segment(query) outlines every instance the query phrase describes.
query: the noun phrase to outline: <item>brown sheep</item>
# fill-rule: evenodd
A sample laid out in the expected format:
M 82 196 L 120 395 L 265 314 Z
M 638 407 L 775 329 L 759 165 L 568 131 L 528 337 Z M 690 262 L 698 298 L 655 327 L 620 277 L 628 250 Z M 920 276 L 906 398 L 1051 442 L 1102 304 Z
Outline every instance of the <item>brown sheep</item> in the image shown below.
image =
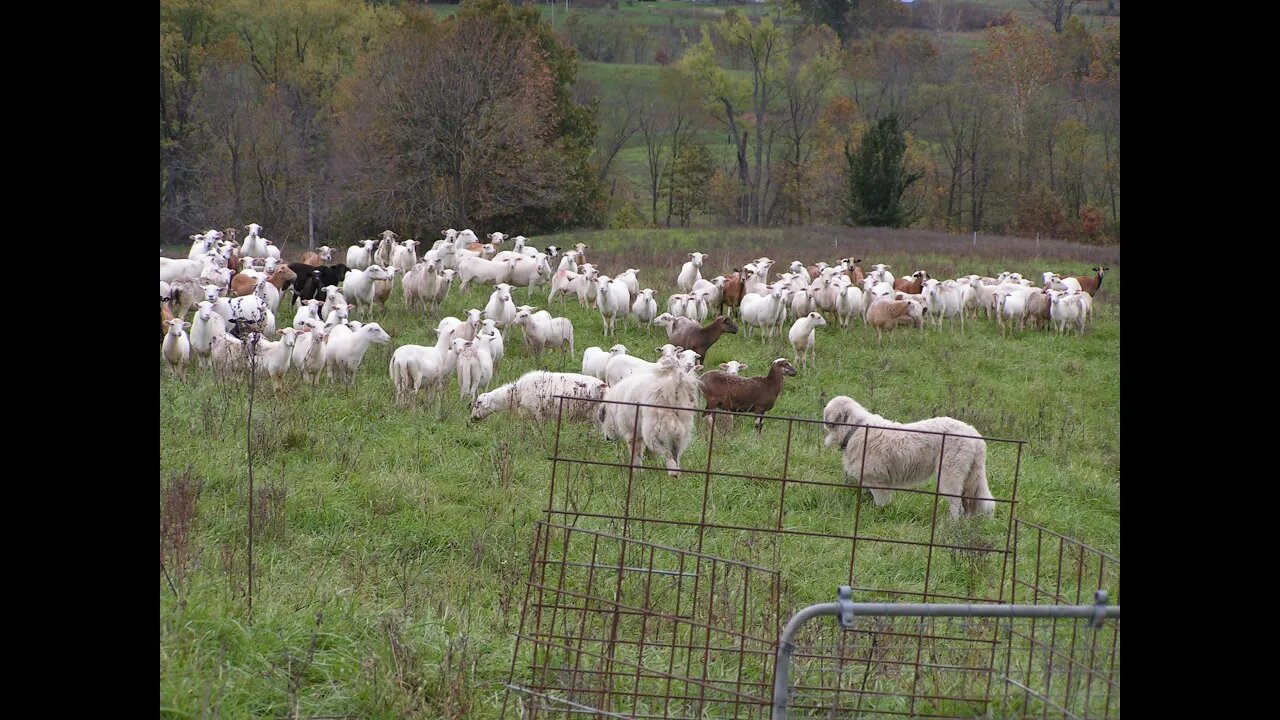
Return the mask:
M 744 293 L 746 280 L 751 276 L 752 272 L 744 267 L 741 271 L 732 273 L 726 277 L 720 300 L 719 313 L 724 314 L 725 307 L 728 306 L 730 316 L 736 313 Z
M 758 434 L 762 430 L 764 413 L 772 409 L 782 389 L 783 376 L 794 376 L 798 373 L 792 364 L 784 358 L 779 358 L 772 362 L 768 375 L 756 377 L 745 377 L 720 371 L 713 371 L 703 374 L 700 381 L 708 410 L 720 409 L 738 412 L 751 412 L 757 415 L 754 425 Z M 713 421 L 714 415 L 704 411 L 704 420 Z
M 1110 269 L 1106 267 L 1093 267 L 1092 270 L 1097 274 L 1094 276 L 1074 276 L 1080 283 L 1082 291 L 1087 293 L 1093 298 L 1099 290 L 1105 275 Z
M 230 297 L 235 297 L 252 294 L 259 281 L 258 279 L 252 276 L 241 273 L 232 278 L 231 285 L 228 293 Z M 297 276 L 295 272 L 286 265 L 279 265 L 266 280 L 275 286 L 277 290 L 283 291 L 286 283 L 296 280 Z
M 175 318 L 170 308 L 167 298 L 162 298 L 160 304 L 160 329 L 161 327 L 160 341 L 163 342 L 165 336 L 169 330 L 169 321 Z
M 922 291 L 923 283 L 929 279 L 929 275 L 926 271 L 920 270 L 907 277 L 897 278 L 893 284 L 893 289 L 897 292 L 901 292 L 913 295 L 919 295 Z
M 707 351 L 719 338 L 725 332 L 736 334 L 738 329 L 731 319 L 724 315 L 719 315 L 705 327 L 699 327 L 696 322 L 682 323 L 673 323 L 668 332 L 668 340 L 674 345 L 691 350 L 698 354 L 705 362 L 707 358 Z
M 877 334 L 877 344 L 881 342 L 883 330 L 888 330 L 892 333 L 899 324 L 911 324 L 923 329 L 923 317 L 928 308 L 913 300 L 880 300 L 872 304 L 868 311 L 866 321 L 868 325 L 876 328 Z

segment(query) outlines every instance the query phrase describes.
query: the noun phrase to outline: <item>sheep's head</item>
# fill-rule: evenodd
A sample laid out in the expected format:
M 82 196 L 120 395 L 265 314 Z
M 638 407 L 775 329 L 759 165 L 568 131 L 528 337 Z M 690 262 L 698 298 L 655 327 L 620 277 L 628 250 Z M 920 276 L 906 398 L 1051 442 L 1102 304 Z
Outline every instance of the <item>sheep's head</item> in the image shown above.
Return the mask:
M 245 228 L 251 236 L 257 236 L 262 228 L 259 224 L 255 223 L 251 223 L 247 225 L 246 224 Z
M 826 326 L 827 324 L 824 318 L 820 313 L 816 312 L 810 312 L 807 317 L 811 320 L 813 325 L 818 326 Z
M 786 376 L 795 376 L 799 373 L 790 362 L 784 358 L 777 358 L 771 365 L 772 368 L 778 368 Z
M 727 316 L 721 315 L 716 317 L 714 322 L 722 325 L 723 331 L 727 333 L 736 334 L 738 329 L 735 323 Z
M 654 292 L 652 288 L 644 288 L 640 293 L 641 296 L 647 300 L 652 300 L 653 298 Z
M 742 370 L 748 369 L 749 365 L 732 360 L 727 363 L 720 364 L 719 369 L 729 374 L 735 375 L 739 375 Z
M 481 420 L 493 413 L 492 400 L 492 394 L 487 392 L 479 394 L 471 406 L 471 413 L 470 418 L 473 422 Z
M 220 290 L 218 286 L 210 284 L 200 286 L 204 292 L 204 297 L 209 303 L 213 303 L 217 301 L 220 295 Z
M 552 245 L 547 245 L 546 250 L 548 255 L 553 258 L 560 256 L 560 247 Z
M 698 252 L 693 252 L 688 254 L 691 259 L 694 267 L 701 267 L 704 260 L 707 256 L 706 254 Z
M 201 301 L 197 306 L 196 317 L 201 320 L 207 321 L 211 320 L 214 314 L 212 302 L 207 301 Z
M 624 355 L 628 354 L 628 350 L 625 345 L 621 344 L 616 344 L 610 348 L 609 353 L 611 355 Z
M 653 324 L 661 326 L 669 326 L 674 322 L 675 318 L 671 312 L 663 312 L 653 319 Z
M 174 318 L 167 321 L 169 327 L 168 334 L 176 336 L 181 336 L 186 328 L 190 328 L 190 324 L 178 318 Z

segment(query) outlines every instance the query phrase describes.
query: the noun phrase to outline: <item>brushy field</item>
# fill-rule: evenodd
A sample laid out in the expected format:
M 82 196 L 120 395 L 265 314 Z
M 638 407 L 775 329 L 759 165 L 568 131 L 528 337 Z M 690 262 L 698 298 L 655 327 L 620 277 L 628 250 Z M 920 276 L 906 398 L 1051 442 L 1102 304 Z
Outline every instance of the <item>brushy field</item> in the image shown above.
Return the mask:
M 510 662 L 534 525 L 546 504 L 554 426 L 519 422 L 502 413 L 473 425 L 453 379 L 445 396 L 411 408 L 395 406 L 386 367 L 395 346 L 434 343 L 428 334 L 441 317 L 484 306 L 490 287 L 451 293 L 440 313 L 407 312 L 398 285 L 388 312 L 376 317 L 394 340 L 367 353 L 355 387 L 302 387 L 295 377 L 280 398 L 261 382 L 247 429 L 245 387 L 219 387 L 205 371 L 191 371 L 185 384 L 174 381 L 160 362 L 161 486 L 160 705 L 164 717 L 495 717 Z M 1119 250 L 1005 238 L 967 237 L 908 231 L 807 228 L 796 230 L 633 231 L 582 233 L 533 239 L 537 245 L 589 243 L 589 257 L 607 275 L 632 266 L 665 303 L 687 251 L 708 252 L 707 278 L 757 256 L 832 262 L 848 254 L 891 265 L 897 276 L 923 267 L 939 277 L 1010 270 L 1036 277 L 1045 269 L 1081 275 L 1100 262 L 1112 268 L 1095 303 L 1096 323 L 1081 337 L 1029 331 L 1008 338 L 983 319 L 952 330 L 900 331 L 882 346 L 860 322 L 846 332 L 832 326 L 817 331 L 818 367 L 788 379 L 772 415 L 818 418 L 826 398 L 847 393 L 881 415 L 904 422 L 944 414 L 972 423 L 986 436 L 1030 440 L 1022 458 L 1017 515 L 1119 555 Z M 828 599 L 847 569 L 847 549 L 823 556 L 820 542 L 786 544 L 760 559 L 779 566 L 787 587 L 784 609 Z M 771 421 L 759 439 L 744 418 L 715 440 L 715 470 L 779 472 L 786 424 Z M 848 494 L 832 488 L 798 486 L 788 497 L 786 524 L 846 535 L 853 519 Z M 629 327 L 606 339 L 598 315 L 571 302 L 550 309 L 574 321 L 576 353 L 565 369 L 578 371 L 584 348 L 622 343 L 647 359 L 666 337 Z M 876 536 L 928 533 L 932 497 L 899 493 L 886 508 L 863 507 L 862 527 Z M 776 504 L 776 493 L 762 483 L 717 481 L 710 506 L 719 522 L 754 522 Z M 840 455 L 821 448 L 817 429 L 797 431 L 787 477 L 841 482 Z M 671 514 L 687 515 L 702 484 L 692 472 L 675 481 L 655 472 L 637 475 L 646 502 Z M 922 573 L 922 555 L 887 550 L 859 560 L 865 584 L 884 588 L 911 582 Z M 710 350 L 707 367 L 737 358 L 759 375 L 773 358 L 792 355 L 784 340 L 766 346 L 741 334 L 725 336 Z M 247 436 L 253 444 L 256 517 L 252 618 L 246 611 Z M 562 453 L 625 462 L 621 444 L 605 444 L 591 427 L 566 430 Z M 536 367 L 513 329 L 493 387 Z M 994 495 L 1008 497 L 1013 453 L 992 443 L 989 471 Z M 963 592 L 974 572 L 937 559 L 931 589 Z M 599 507 L 616 500 L 620 471 L 592 469 Z M 1002 543 L 1009 510 L 1002 505 L 994 521 L 972 523 L 970 530 Z M 684 466 L 698 468 L 706 457 L 707 428 L 700 424 Z M 706 551 L 750 561 L 750 552 L 725 542 Z M 560 355 L 547 352 L 543 363 L 560 370 Z M 989 585 L 998 567 L 977 570 Z M 545 287 L 530 304 L 545 306 Z

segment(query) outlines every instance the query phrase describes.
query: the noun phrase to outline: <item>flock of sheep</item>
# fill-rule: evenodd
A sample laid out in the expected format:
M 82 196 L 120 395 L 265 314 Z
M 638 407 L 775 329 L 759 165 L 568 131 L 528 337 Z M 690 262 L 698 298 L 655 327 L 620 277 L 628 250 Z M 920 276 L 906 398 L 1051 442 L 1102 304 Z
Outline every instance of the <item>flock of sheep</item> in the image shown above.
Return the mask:
M 922 269 L 897 280 L 882 263 L 864 274 L 855 257 L 808 267 L 798 261 L 769 283 L 773 260 L 763 257 L 709 281 L 700 274 L 708 255 L 692 252 L 675 279 L 681 292 L 670 296 L 662 314 L 652 288 L 640 288 L 635 267 L 609 277 L 586 260 L 587 245 L 539 250 L 517 235 L 510 250 L 498 250 L 509 237 L 495 231 L 483 242 L 470 230 L 450 230 L 419 258 L 417 240 L 400 241 L 392 230 L 348 249 L 344 263 L 333 263 L 334 250 L 326 246 L 286 265 L 258 224 L 249 224 L 244 242 L 236 244 L 234 228 L 195 235 L 186 260 L 160 257 L 162 356 L 179 380 L 193 359 L 225 380 L 244 376 L 251 366 L 279 390 L 290 367 L 313 386 L 323 373 L 352 384 L 369 345 L 392 340 L 379 323 L 351 320 L 351 313 L 386 305 L 398 276 L 407 306 L 437 309 L 458 277 L 464 290 L 475 281 L 494 287 L 485 308 L 438 321 L 433 346 L 403 345 L 394 350 L 388 369 L 396 401 L 411 401 L 429 387 L 439 392 L 456 375 L 461 398 L 470 401 L 473 421 L 504 410 L 541 420 L 555 418 L 596 424 L 606 439 L 626 442 L 634 465 L 645 450 L 663 458 L 670 475 L 678 476 L 681 457 L 692 441 L 697 409 L 755 413 L 757 433 L 781 392 L 784 378 L 798 373 L 791 361 L 778 357 L 761 377 L 740 375 L 748 366 L 733 360 L 700 375 L 708 350 L 725 333 L 758 330 L 765 343 L 793 319 L 787 337 L 800 367 L 815 362 L 816 329 L 828 325 L 822 311 L 832 313 L 842 328 L 857 316 L 880 334 L 904 324 L 923 329 L 925 319 L 959 321 L 982 312 L 1005 328 L 1032 324 L 1082 331 L 1107 268 L 1096 268 L 1094 277 L 1064 277 L 1045 272 L 1041 288 L 1012 272 L 989 279 L 975 275 L 939 281 Z M 851 398 L 840 395 L 824 408 L 828 444 L 842 448 L 845 472 L 871 486 L 876 504 L 888 502 L 893 488 L 925 483 L 937 472 L 940 431 L 966 437 L 946 441 L 940 492 L 950 496 L 951 516 L 995 511 L 985 477 L 985 443 L 974 427 L 945 416 L 903 425 L 871 413 Z M 547 348 L 576 355 L 572 322 L 535 307 L 515 304 L 516 288 L 526 288 L 526 300 L 539 286 L 549 286 L 548 305 L 569 295 L 600 313 L 604 336 L 615 334 L 617 320 L 664 328 L 668 339 L 653 362 L 631 355 L 625 345 L 586 348 L 581 373 L 534 371 L 490 391 L 513 325 L 521 328 L 525 348 L 538 360 Z M 286 294 L 298 308 L 290 327 L 276 328 L 276 315 Z

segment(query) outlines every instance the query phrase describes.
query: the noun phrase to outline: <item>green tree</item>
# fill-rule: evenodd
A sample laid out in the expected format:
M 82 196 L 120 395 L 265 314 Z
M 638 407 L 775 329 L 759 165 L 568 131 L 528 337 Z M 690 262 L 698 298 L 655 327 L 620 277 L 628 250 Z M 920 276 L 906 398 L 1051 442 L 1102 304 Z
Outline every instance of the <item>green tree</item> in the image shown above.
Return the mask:
M 924 176 L 922 172 L 910 172 L 905 165 L 906 142 L 895 115 L 891 114 L 880 119 L 866 132 L 856 154 L 845 144 L 848 195 L 845 202 L 845 223 L 853 225 L 906 227 L 920 214 L 918 204 L 910 204 L 903 199 L 907 189 Z

